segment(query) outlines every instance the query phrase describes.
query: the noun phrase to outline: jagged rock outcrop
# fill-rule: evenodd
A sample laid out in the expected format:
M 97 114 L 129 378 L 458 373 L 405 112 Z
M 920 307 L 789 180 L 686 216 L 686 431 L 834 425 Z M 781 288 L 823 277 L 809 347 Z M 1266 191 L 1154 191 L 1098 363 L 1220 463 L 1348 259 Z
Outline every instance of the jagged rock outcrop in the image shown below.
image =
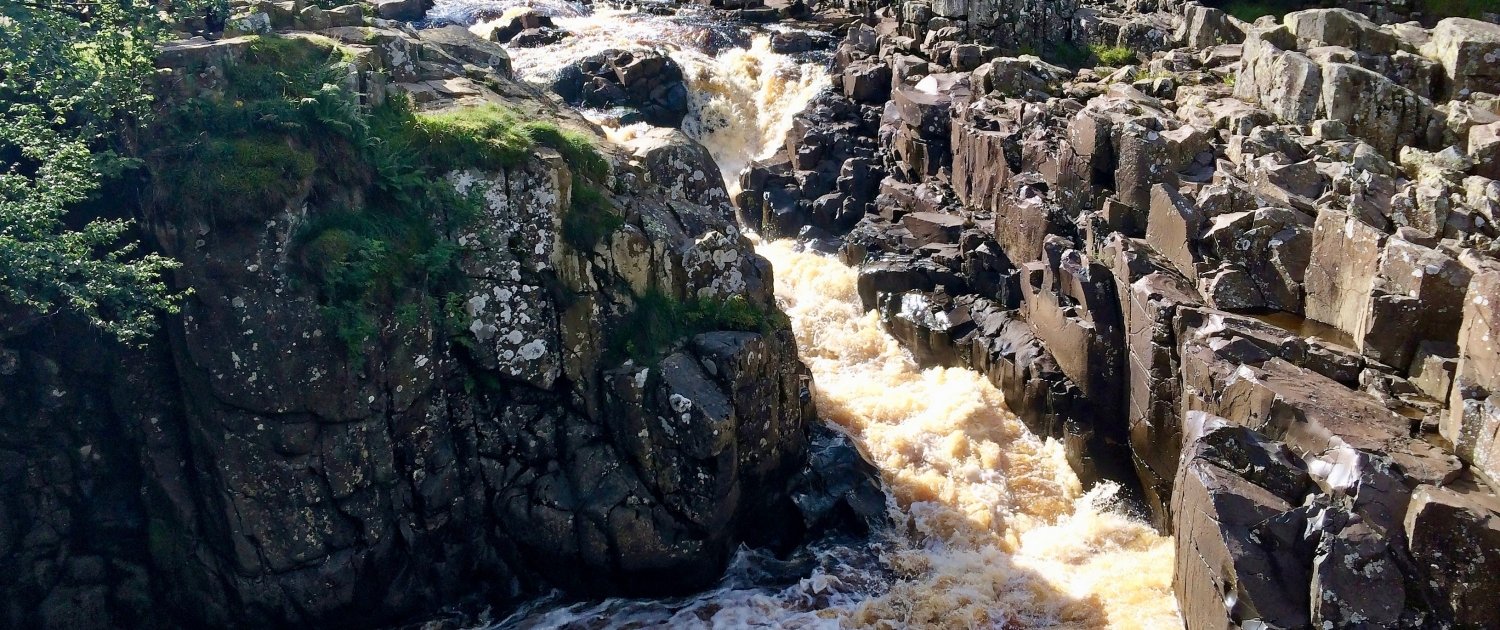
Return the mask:
M 1475 595 L 1492 573 L 1441 553 L 1441 539 L 1477 559 L 1492 556 L 1497 472 L 1490 354 L 1496 281 L 1494 126 L 1500 113 L 1491 71 L 1472 61 L 1492 52 L 1496 23 L 1423 13 L 1421 23 L 1390 23 L 1417 13 L 1403 3 L 1359 3 L 1346 9 L 1313 8 L 1247 23 L 1199 3 L 1131 3 L 1110 7 L 1051 3 L 1011 14 L 1009 4 L 919 2 L 869 10 L 871 26 L 852 26 L 837 55 L 846 107 L 884 103 L 875 138 L 885 175 L 872 206 L 852 223 L 831 226 L 790 202 L 777 217 L 783 225 L 841 229 L 840 257 L 860 267 L 860 295 L 921 363 L 969 366 L 987 374 L 1033 431 L 1060 439 L 1085 479 L 1109 478 L 1136 487 L 1158 526 L 1178 536 L 1177 594 L 1189 627 L 1483 626 L 1500 622 Z M 1042 60 L 1060 60 L 1042 41 L 1130 47 L 1128 67 L 1067 69 Z M 1011 55 L 1033 42 L 1043 58 Z M 746 179 L 742 205 L 761 180 Z
M 659 594 L 709 585 L 737 544 L 789 545 L 808 532 L 880 517 L 884 501 L 857 457 L 827 437 L 814 458 L 832 467 L 813 479 L 806 472 L 811 379 L 771 298 L 771 271 L 734 224 L 729 199 L 705 150 L 674 129 L 619 152 L 580 117 L 511 79 L 504 50 L 459 28 L 423 30 L 380 21 L 279 38 L 283 59 L 338 46 L 336 70 L 366 108 L 408 96 L 427 114 L 500 105 L 575 130 L 604 150 L 602 166 L 536 143 L 506 163 L 447 164 L 440 185 L 477 204 L 477 217 L 431 227 L 447 259 L 460 277 L 440 299 L 392 281 L 346 314 L 327 292 L 330 275 L 359 267 L 357 231 L 324 227 L 385 202 L 356 153 L 338 134 L 244 135 L 245 149 L 296 157 L 271 163 L 278 196 L 197 198 L 192 191 L 225 179 L 185 180 L 167 152 L 149 157 L 154 191 L 137 208 L 148 245 L 181 261 L 172 284 L 194 291 L 142 349 L 120 347 L 63 317 L 27 319 L 0 334 L 0 569 L 0 625 L 26 627 L 369 625 L 394 623 L 478 596 L 499 604 L 553 585 L 588 593 Z M 160 57 L 163 105 L 219 99 L 259 45 L 254 36 L 170 44 Z M 667 326 L 693 304 L 729 305 L 764 321 L 758 325 L 711 320 L 681 336 L 652 337 L 659 347 L 619 341 L 646 328 Z M 348 322 L 367 322 L 366 334 L 350 334 Z M 402 225 L 412 240 L 425 232 Z
M 569 103 L 603 109 L 623 107 L 638 110 L 640 120 L 657 126 L 678 127 L 688 112 L 688 101 L 682 70 L 665 52 L 649 50 L 609 50 L 584 58 L 562 69 L 552 83 L 552 90 Z M 629 116 L 621 117 L 621 123 L 636 122 Z

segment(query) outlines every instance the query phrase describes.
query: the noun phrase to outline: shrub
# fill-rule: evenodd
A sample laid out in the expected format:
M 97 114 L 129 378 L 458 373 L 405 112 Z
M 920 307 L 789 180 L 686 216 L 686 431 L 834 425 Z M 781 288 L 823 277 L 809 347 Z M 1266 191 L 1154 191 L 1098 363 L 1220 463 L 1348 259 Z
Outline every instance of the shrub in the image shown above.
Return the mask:
M 606 237 L 624 225 L 624 220 L 612 212 L 607 201 L 598 190 L 581 180 L 577 180 L 573 188 L 570 206 L 562 220 L 562 235 L 565 241 L 580 251 L 591 251 Z
M 1098 44 L 1090 45 L 1089 50 L 1102 66 L 1119 67 L 1131 64 L 1137 61 L 1137 54 L 1131 49 L 1119 46 L 1109 47 Z
M 1465 17 L 1475 19 L 1481 19 L 1484 11 L 1500 12 L 1500 5 L 1496 4 L 1495 0 L 1417 0 L 1417 8 L 1431 21 L 1447 17 Z
M 786 316 L 778 310 L 767 310 L 752 304 L 741 295 L 725 298 L 677 300 L 655 289 L 637 297 L 635 309 L 614 328 L 608 344 L 609 353 L 617 360 L 631 359 L 639 363 L 654 364 L 684 339 L 706 332 L 721 330 L 769 333 L 790 326 Z

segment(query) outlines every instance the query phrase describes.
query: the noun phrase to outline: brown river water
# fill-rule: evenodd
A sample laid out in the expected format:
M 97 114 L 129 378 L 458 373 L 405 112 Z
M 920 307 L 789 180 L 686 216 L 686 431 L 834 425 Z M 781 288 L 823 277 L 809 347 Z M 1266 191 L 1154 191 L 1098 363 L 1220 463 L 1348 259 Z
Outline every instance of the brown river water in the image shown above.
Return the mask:
M 741 550 L 718 588 L 684 598 L 571 602 L 556 596 L 534 602 L 486 628 L 1043 628 L 1179 628 L 1181 623 L 1171 589 L 1173 543 L 1138 518 L 1123 513 L 1109 483 L 1085 492 L 1056 441 L 1037 438 L 1006 407 L 1001 393 L 982 376 L 967 369 L 920 369 L 880 324 L 875 313 L 863 311 L 855 290 L 857 270 L 786 241 L 759 243 L 757 251 L 774 264 L 776 297 L 791 319 L 802 357 L 814 374 L 820 415 L 852 436 L 874 460 L 892 500 L 892 527 L 864 541 L 826 540 L 798 551 L 796 559 L 812 569 L 803 577 L 788 580 L 770 568 L 786 564 L 759 551 Z M 704 12 L 665 16 L 548 0 L 440 0 L 430 16 L 471 24 L 473 15 L 527 5 L 552 16 L 571 36 L 549 47 L 510 50 L 518 75 L 543 81 L 564 64 L 603 49 L 655 47 L 668 51 L 686 72 L 691 109 L 683 129 L 710 149 L 732 187 L 742 167 L 779 149 L 795 115 L 828 85 L 825 59 L 788 57 L 770 51 L 766 33 L 714 21 Z M 608 129 L 611 140 L 627 144 L 639 128 Z

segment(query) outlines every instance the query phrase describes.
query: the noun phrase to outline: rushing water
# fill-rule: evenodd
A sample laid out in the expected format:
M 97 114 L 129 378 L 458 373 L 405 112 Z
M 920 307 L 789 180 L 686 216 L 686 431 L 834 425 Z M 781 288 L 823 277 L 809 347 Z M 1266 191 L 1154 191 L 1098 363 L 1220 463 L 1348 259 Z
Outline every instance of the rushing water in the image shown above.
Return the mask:
M 1114 490 L 1106 484 L 1084 493 L 1058 442 L 1036 438 L 1005 406 L 1001 393 L 978 373 L 962 369 L 919 369 L 896 341 L 884 332 L 875 313 L 863 311 L 855 291 L 856 271 L 834 260 L 782 241 L 759 244 L 758 251 L 774 264 L 776 296 L 791 319 L 803 358 L 814 373 L 819 413 L 851 434 L 873 457 L 893 502 L 894 527 L 865 541 L 827 540 L 814 543 L 785 560 L 742 549 L 718 588 L 687 598 L 570 603 L 557 598 L 539 599 L 490 627 L 502 628 L 774 627 L 778 628 L 903 627 L 1000 628 L 1067 627 L 1167 628 L 1181 626 L 1171 589 L 1172 545 L 1147 525 L 1112 508 Z M 798 60 L 772 52 L 765 36 L 693 11 L 666 17 L 633 11 L 592 10 L 587 5 L 549 0 L 440 0 L 429 16 L 487 28 L 484 21 L 517 6 L 529 6 L 549 15 L 572 35 L 548 47 L 510 50 L 519 75 L 541 81 L 568 62 L 611 47 L 665 49 L 685 68 L 692 110 L 683 128 L 710 149 L 732 189 L 741 168 L 779 148 L 793 119 L 828 83 L 823 66 L 814 59 Z M 612 140 L 628 144 L 638 128 L 608 129 Z
M 731 194 L 738 191 L 738 173 L 754 160 L 766 158 L 780 148 L 796 114 L 830 84 L 823 63 L 811 57 L 801 60 L 772 52 L 768 35 L 725 22 L 712 11 L 688 5 L 669 17 L 632 9 L 599 8 L 564 0 L 439 0 L 428 18 L 467 24 L 477 33 L 484 34 L 506 19 L 505 12 L 526 7 L 553 18 L 555 24 L 569 34 L 559 42 L 545 46 L 510 50 L 515 74 L 530 81 L 548 81 L 563 67 L 579 59 L 605 50 L 650 48 L 665 51 L 682 67 L 689 89 L 689 113 L 681 128 L 708 148 L 718 161 Z M 647 128 L 644 123 L 619 128 L 611 126 L 603 112 L 591 112 L 615 141 L 628 144 L 635 134 Z

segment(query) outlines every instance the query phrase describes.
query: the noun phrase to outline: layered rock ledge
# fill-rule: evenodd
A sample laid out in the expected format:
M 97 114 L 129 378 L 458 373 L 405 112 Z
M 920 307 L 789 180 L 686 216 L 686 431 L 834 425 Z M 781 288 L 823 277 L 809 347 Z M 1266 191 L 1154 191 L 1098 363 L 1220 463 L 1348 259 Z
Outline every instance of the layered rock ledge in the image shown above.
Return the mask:
M 842 3 L 856 16 L 837 51 L 836 91 L 801 116 L 786 152 L 745 172 L 739 203 L 742 220 L 776 235 L 797 236 L 860 267 L 860 294 L 920 362 L 967 366 L 987 374 L 1035 431 L 1063 440 L 1079 473 L 1132 486 L 1153 522 L 1177 536 L 1176 590 L 1188 627 L 1486 627 L 1500 624 L 1490 565 L 1500 550 L 1495 439 L 1500 423 L 1489 394 L 1500 383 L 1495 342 L 1500 173 L 1494 167 L 1500 116 L 1500 23 L 1448 16 L 1405 3 L 1362 2 L 1350 9 L 1308 9 L 1246 22 L 1199 3 L 935 2 Z

